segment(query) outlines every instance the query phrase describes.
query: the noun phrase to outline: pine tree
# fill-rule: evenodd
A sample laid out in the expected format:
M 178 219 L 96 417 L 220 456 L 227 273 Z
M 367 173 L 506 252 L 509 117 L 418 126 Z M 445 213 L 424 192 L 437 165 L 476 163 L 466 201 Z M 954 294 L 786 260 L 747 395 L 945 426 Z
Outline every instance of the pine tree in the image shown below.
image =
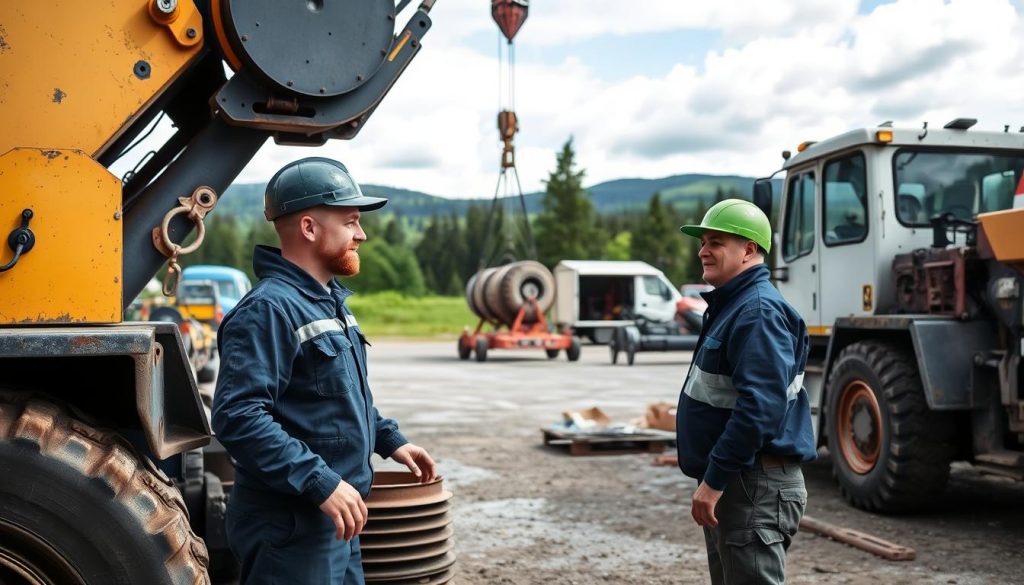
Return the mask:
M 405 234 L 398 217 L 396 216 L 392 216 L 385 229 L 383 236 L 388 243 L 395 246 L 401 246 L 405 244 Z
M 556 168 L 550 174 L 546 182 L 546 191 L 542 201 L 542 210 L 536 218 L 536 238 L 539 260 L 550 267 L 563 259 L 585 259 L 597 257 L 602 253 L 603 243 L 594 225 L 595 217 L 593 205 L 582 185 L 585 170 L 575 170 L 574 152 L 571 137 L 557 156 Z
M 680 224 L 678 216 L 671 207 L 662 205 L 660 192 L 651 198 L 647 213 L 639 229 L 632 235 L 631 252 L 633 258 L 645 261 L 662 270 L 672 283 L 680 283 L 687 278 L 686 268 L 688 255 L 682 235 L 678 228 Z

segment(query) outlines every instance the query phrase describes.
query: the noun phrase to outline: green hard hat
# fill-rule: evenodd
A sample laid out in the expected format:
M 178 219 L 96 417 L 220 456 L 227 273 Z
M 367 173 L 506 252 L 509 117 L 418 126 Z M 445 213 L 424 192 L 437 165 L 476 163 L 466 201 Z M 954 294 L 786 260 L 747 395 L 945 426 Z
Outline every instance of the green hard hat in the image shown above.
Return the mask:
M 712 206 L 705 214 L 700 225 L 684 225 L 679 229 L 684 233 L 699 239 L 706 230 L 714 230 L 733 234 L 754 241 L 767 252 L 770 252 L 772 236 L 770 222 L 764 212 L 751 202 L 739 199 L 726 199 Z
M 331 159 L 316 157 L 310 157 L 295 161 L 284 166 L 269 180 L 265 193 L 265 215 L 268 221 L 272 221 L 284 215 L 321 205 L 357 207 L 360 211 L 372 211 L 382 207 L 389 201 L 384 198 L 364 196 L 360 188 L 342 163 Z

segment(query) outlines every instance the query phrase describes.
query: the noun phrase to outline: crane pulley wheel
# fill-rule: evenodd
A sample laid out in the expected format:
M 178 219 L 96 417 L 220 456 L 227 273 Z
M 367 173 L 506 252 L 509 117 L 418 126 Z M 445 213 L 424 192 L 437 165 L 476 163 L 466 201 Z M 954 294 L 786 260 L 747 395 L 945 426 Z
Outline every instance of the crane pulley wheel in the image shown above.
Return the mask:
M 393 0 L 361 0 L 357 2 L 326 2 L 322 0 L 308 0 L 301 2 L 282 2 L 278 0 L 220 0 L 219 20 L 224 29 L 225 53 L 233 53 L 245 68 L 284 90 L 307 96 L 318 97 L 338 96 L 356 89 L 372 77 L 384 62 L 391 50 L 395 28 L 395 4 Z

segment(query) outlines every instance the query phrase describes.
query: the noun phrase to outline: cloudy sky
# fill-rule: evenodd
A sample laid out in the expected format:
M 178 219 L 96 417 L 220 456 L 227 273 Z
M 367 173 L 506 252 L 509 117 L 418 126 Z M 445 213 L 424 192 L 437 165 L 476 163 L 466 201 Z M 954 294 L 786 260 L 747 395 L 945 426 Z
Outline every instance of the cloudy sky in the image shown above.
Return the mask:
M 516 39 L 516 108 L 522 129 L 517 137 L 517 161 L 524 191 L 540 190 L 562 144 L 572 135 L 588 185 L 615 178 L 656 177 L 692 172 L 751 175 L 768 174 L 781 164 L 780 152 L 802 142 L 891 119 L 899 126 L 940 125 L 955 117 L 976 117 L 983 129 L 1024 126 L 1024 0 L 532 0 L 528 20 Z M 431 14 L 434 22 L 421 51 L 359 135 L 351 142 L 334 142 L 318 150 L 267 145 L 241 174 L 239 182 L 266 181 L 284 162 L 313 154 L 336 157 L 346 163 L 360 182 L 395 186 L 451 197 L 491 197 L 497 176 L 500 150 L 495 120 L 499 102 L 498 31 L 490 16 L 488 0 L 438 0 Z M 398 20 L 404 24 L 415 1 Z

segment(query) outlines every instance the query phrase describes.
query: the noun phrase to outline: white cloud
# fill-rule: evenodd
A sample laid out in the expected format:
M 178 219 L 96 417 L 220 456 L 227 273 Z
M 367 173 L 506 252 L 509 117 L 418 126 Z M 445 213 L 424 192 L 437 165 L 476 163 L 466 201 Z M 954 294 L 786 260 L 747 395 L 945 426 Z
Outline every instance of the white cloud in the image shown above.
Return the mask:
M 891 119 L 904 126 L 917 126 L 925 119 L 938 126 L 956 116 L 977 117 L 986 129 L 1023 125 L 1022 20 L 1011 0 L 900 0 L 859 16 L 855 0 L 739 0 L 728 2 L 561 0 L 531 3 L 531 15 L 516 42 L 543 45 L 606 35 L 711 28 L 722 32 L 723 44 L 709 51 L 700 67 L 678 64 L 662 76 L 608 80 L 584 58 L 570 57 L 555 63 L 519 65 L 517 105 L 522 133 L 516 138 L 519 170 L 525 191 L 540 190 L 560 147 L 570 135 L 575 137 L 578 164 L 587 169 L 587 184 L 623 177 L 657 177 L 688 172 L 758 175 L 774 170 L 780 164 L 779 152 L 800 142 Z M 482 31 L 495 32 L 487 7 L 477 0 L 438 0 L 432 13 L 435 24 L 424 40 L 424 48 L 353 142 L 333 142 L 319 150 L 266 146 L 246 169 L 240 180 L 264 181 L 283 163 L 302 156 L 333 156 L 347 163 L 358 180 L 453 196 L 490 197 L 497 177 L 500 145 L 495 127 L 498 71 L 496 59 L 467 47 L 465 41 Z

